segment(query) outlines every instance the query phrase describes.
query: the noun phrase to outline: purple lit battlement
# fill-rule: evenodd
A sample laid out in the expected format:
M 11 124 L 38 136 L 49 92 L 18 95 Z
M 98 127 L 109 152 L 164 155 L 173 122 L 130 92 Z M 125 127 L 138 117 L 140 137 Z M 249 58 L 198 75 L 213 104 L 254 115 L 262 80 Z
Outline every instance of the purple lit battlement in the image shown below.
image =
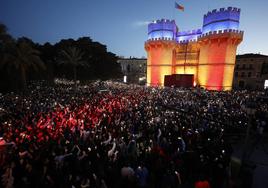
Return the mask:
M 209 11 L 206 15 L 205 13 L 204 17 L 208 17 L 212 15 L 210 14 L 219 14 L 228 12 L 229 13 L 231 12 L 240 14 L 241 9 L 234 7 L 230 7 L 226 8 L 221 8 L 217 10 L 218 9 L 215 9 L 211 11 Z
M 231 29 L 238 30 L 239 28 L 240 13 L 240 9 L 233 7 L 228 7 L 227 9 L 223 8 L 218 9 L 220 10 L 215 9 L 208 13 L 204 15 L 203 24 L 203 33 L 207 33 L 211 31 L 216 31 L 220 30 Z
M 148 25 L 148 41 L 155 40 L 175 40 L 179 43 L 191 42 L 196 41 L 202 36 L 206 36 L 210 34 L 218 34 L 228 32 L 236 33 L 240 33 L 239 28 L 240 13 L 240 9 L 233 7 L 229 7 L 227 8 L 220 8 L 219 10 L 215 9 L 205 15 L 203 21 L 203 26 L 202 30 L 200 29 L 189 31 L 178 32 L 178 28 L 174 20 L 163 19 L 154 21 Z
M 186 31 L 178 32 L 177 35 L 176 39 L 178 43 L 185 41 L 196 41 L 199 35 L 200 36 L 202 33 L 201 29 L 196 29 L 198 30 Z
M 154 21 L 148 25 L 148 39 L 163 38 L 167 38 L 174 39 L 176 36 L 177 31 L 177 27 L 175 22 L 174 20 L 162 19 L 160 20 L 158 20 Z
M 211 31 L 207 33 L 205 33 L 201 35 L 198 36 L 198 39 L 202 39 L 201 38 L 213 35 L 226 34 L 231 33 L 236 34 L 242 37 L 243 37 L 244 32 L 239 30 L 227 29 L 223 30 L 213 31 Z
M 147 40 L 146 42 L 153 41 L 176 41 L 171 38 L 167 37 L 162 37 L 160 38 L 152 38 Z

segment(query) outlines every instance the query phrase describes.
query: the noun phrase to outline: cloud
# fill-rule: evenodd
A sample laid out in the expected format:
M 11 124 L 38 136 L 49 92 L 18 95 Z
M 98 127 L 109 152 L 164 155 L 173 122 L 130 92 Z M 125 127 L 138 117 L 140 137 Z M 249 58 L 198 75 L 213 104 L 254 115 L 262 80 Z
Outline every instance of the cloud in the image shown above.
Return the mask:
M 136 21 L 132 23 L 132 27 L 137 28 L 146 26 L 151 22 L 147 21 Z

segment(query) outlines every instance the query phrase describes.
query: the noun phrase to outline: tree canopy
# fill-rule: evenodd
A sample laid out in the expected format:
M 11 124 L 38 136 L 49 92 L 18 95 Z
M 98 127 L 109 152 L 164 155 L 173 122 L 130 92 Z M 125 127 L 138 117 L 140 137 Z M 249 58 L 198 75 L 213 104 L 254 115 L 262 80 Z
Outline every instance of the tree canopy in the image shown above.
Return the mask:
M 47 42 L 43 44 L 34 43 L 30 38 L 22 37 L 15 40 L 10 34 L 9 36 L 7 27 L 3 24 L 0 24 L 0 92 L 7 91 L 25 89 L 27 82 L 33 80 L 48 80 L 52 82 L 55 78 L 77 79 L 83 81 L 98 79 L 106 80 L 107 79 L 118 78 L 122 76 L 120 66 L 117 62 L 118 57 L 115 54 L 108 52 L 106 46 L 98 42 L 93 41 L 90 37 L 81 37 L 76 40 L 72 39 L 63 39 L 53 45 Z M 75 66 L 69 62 L 76 62 Z M 74 75 L 74 66 L 75 68 L 75 78 Z

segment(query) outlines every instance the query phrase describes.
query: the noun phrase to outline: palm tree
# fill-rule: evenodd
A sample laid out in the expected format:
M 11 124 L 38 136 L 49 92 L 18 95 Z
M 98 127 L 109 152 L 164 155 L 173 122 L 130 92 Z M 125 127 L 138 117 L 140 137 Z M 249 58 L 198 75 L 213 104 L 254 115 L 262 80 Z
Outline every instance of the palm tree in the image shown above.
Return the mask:
M 71 65 L 73 70 L 73 78 L 75 82 L 75 88 L 77 88 L 77 67 L 80 66 L 88 66 L 83 59 L 83 57 L 84 53 L 82 51 L 75 47 L 68 47 L 60 52 L 60 57 L 58 61 L 60 61 L 57 63 L 62 64 Z
M 8 30 L 6 26 L 4 24 L 0 23 L 0 44 L 2 49 L 4 44 L 5 45 L 6 43 L 10 43 L 15 41 L 14 40 L 11 36 L 11 35 L 8 34 L 7 30 Z
M 4 68 L 8 71 L 12 70 L 13 66 L 14 67 L 19 71 L 20 75 L 20 77 L 23 89 L 25 89 L 27 84 L 26 74 L 29 69 L 32 68 L 36 71 L 37 71 L 41 69 L 45 69 L 45 66 L 39 56 L 39 51 L 35 49 L 29 44 L 26 42 L 22 42 L 15 44 L 14 42 L 13 45 L 9 47 L 9 49 L 4 52 L 1 57 L 0 62 L 0 68 Z
M 14 46 L 15 42 L 15 40 L 9 35 L 7 31 L 7 27 L 3 24 L 0 23 L 0 60 L 3 58 L 1 58 L 10 47 Z

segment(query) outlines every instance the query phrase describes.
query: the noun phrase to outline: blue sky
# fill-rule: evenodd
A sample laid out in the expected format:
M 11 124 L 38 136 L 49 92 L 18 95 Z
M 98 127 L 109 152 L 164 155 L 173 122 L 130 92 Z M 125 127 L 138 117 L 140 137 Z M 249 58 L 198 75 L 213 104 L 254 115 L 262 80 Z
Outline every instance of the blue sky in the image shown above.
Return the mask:
M 238 48 L 238 53 L 259 53 L 268 54 L 268 37 L 267 33 L 268 29 L 268 23 L 266 19 L 268 18 L 268 0 L 176 0 L 185 7 L 185 12 L 177 11 L 174 7 L 174 0 L 74 0 L 0 0 L 0 22 L 6 24 L 11 34 L 15 37 L 26 36 L 39 43 L 49 42 L 54 43 L 64 38 L 77 38 L 83 36 L 90 36 L 93 40 L 98 41 L 107 45 L 108 50 L 121 56 L 133 56 L 137 57 L 146 56 L 144 48 L 144 42 L 147 38 L 147 27 L 146 22 L 162 18 L 175 19 L 180 31 L 201 28 L 204 14 L 213 9 L 231 6 L 241 8 L 240 29 L 245 31 L 244 40 Z

